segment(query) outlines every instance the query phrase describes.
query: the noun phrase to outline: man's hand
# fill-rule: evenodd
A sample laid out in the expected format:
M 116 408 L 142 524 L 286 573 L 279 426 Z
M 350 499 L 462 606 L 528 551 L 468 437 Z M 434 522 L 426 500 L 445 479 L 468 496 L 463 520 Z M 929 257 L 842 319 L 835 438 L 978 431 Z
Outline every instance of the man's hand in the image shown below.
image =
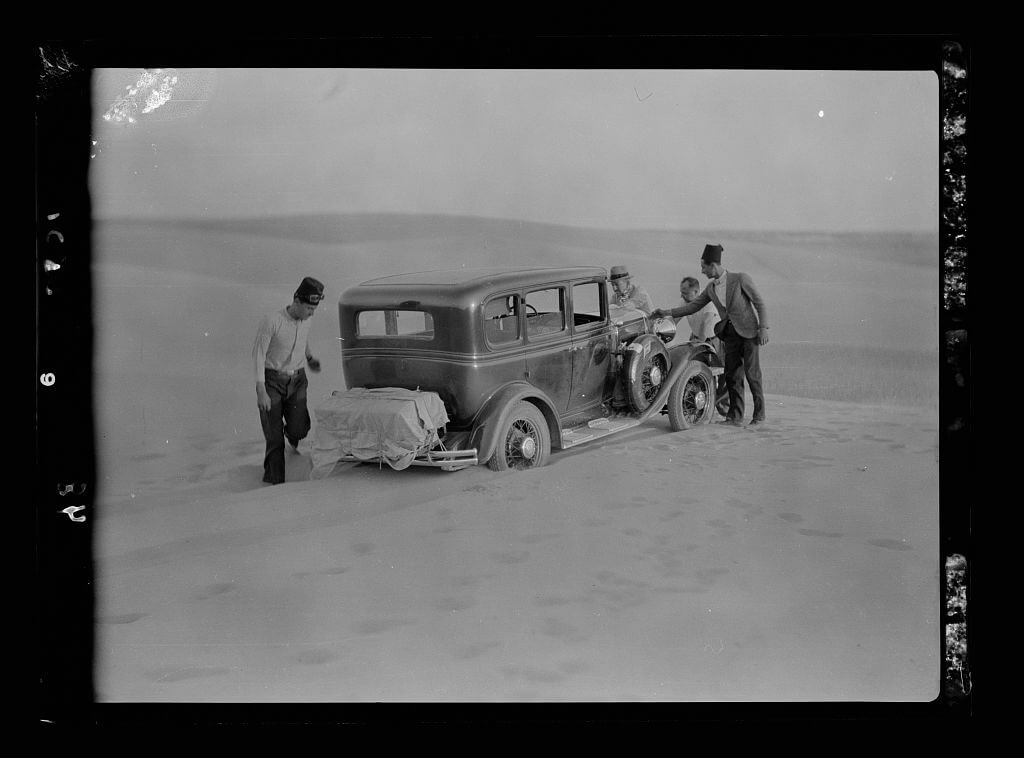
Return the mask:
M 309 357 L 307 360 L 307 364 L 311 371 L 315 373 L 319 373 L 321 369 L 321 364 L 319 360 L 314 357 Z
M 762 346 L 767 344 L 769 340 L 766 328 L 762 327 L 758 329 L 758 345 Z
M 656 308 L 651 312 L 651 318 L 662 318 L 666 317 L 667 313 L 664 309 Z
M 265 411 L 269 412 L 271 408 L 271 400 L 263 384 L 257 384 L 257 389 L 256 387 L 259 408 Z

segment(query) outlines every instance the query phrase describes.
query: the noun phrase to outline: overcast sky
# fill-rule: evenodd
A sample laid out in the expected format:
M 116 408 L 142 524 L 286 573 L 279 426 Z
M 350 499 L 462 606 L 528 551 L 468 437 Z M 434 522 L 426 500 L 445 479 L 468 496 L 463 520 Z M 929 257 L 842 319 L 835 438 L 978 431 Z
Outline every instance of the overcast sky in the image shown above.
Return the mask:
M 461 214 L 612 228 L 647 227 L 754 230 L 937 230 L 938 223 L 939 80 L 933 72 L 671 70 L 551 70 L 191 69 L 153 69 L 147 81 L 142 69 L 104 69 L 94 75 L 95 124 L 91 184 L 96 217 L 228 217 L 307 213 L 397 212 Z

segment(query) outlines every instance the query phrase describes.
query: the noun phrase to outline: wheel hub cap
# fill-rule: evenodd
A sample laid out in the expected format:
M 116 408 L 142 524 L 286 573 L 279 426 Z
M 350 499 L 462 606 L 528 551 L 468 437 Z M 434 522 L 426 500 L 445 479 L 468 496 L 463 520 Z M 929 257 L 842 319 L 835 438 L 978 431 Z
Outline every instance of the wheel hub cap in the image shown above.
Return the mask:
M 527 437 L 522 440 L 521 447 L 521 452 L 524 458 L 528 459 L 532 459 L 535 457 L 537 450 L 537 441 L 532 437 Z
M 660 386 L 663 378 L 662 373 L 659 367 L 655 366 L 651 370 L 649 375 L 652 386 Z

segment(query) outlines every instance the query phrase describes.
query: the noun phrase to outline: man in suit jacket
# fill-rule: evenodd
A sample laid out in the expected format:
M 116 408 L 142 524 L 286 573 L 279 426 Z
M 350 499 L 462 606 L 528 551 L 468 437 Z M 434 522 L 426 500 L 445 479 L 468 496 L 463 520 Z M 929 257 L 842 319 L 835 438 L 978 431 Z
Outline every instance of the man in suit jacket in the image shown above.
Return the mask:
M 723 423 L 740 426 L 742 422 L 744 410 L 744 375 L 751 390 L 754 406 L 751 427 L 765 422 L 765 412 L 761 372 L 759 362 L 759 346 L 767 344 L 768 319 L 764 302 L 749 276 L 740 272 L 728 272 L 721 264 L 723 246 L 707 244 L 701 258 L 701 271 L 710 281 L 705 290 L 688 304 L 667 310 L 655 309 L 651 314 L 654 318 L 668 316 L 675 318 L 698 312 L 710 302 L 717 308 L 721 320 L 715 327 L 716 334 L 721 338 L 724 349 L 725 378 L 730 402 L 729 413 Z

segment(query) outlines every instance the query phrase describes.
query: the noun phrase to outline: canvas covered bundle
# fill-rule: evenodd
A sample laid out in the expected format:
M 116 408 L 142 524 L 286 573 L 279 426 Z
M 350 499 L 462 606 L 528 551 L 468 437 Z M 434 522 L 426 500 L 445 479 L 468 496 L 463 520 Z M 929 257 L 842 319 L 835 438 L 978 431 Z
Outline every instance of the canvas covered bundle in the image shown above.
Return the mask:
M 317 425 L 312 454 L 314 478 L 328 473 L 343 456 L 352 456 L 361 461 L 379 460 L 398 470 L 408 468 L 415 458 L 438 445 L 440 432 L 449 421 L 443 402 L 436 393 L 396 388 L 355 388 L 345 391 L 335 391 L 314 409 Z

